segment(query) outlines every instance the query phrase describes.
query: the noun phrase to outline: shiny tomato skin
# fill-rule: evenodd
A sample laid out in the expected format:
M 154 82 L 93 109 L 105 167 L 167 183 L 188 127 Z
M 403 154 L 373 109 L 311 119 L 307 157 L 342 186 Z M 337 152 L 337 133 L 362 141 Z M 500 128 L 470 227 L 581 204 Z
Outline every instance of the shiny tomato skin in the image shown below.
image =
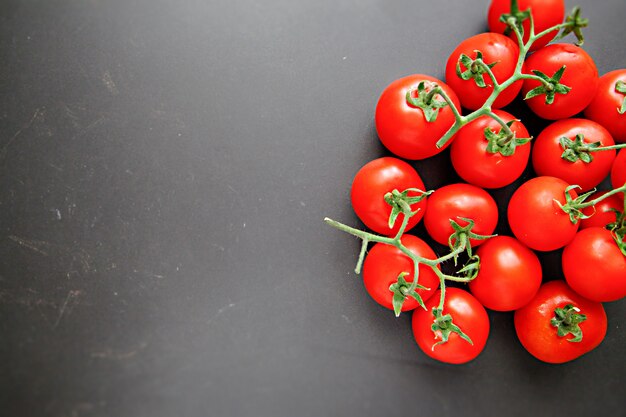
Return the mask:
M 484 190 L 471 184 L 457 183 L 441 187 L 429 196 L 429 207 L 424 218 L 424 224 L 429 235 L 436 241 L 447 246 L 449 237 L 453 232 L 450 219 L 455 220 L 459 225 L 464 226 L 468 224 L 466 221 L 458 219 L 458 217 L 468 218 L 474 220 L 475 225 L 472 231 L 480 235 L 491 235 L 494 231 L 498 221 L 498 209 L 495 200 Z M 473 248 L 481 244 L 485 241 L 483 240 L 469 239 Z
M 607 317 L 602 304 L 587 299 L 574 292 L 565 282 L 560 281 L 550 281 L 542 285 L 534 298 L 525 306 L 515 312 L 514 317 L 514 324 L 517 335 L 521 343 L 528 352 L 536 358 L 547 363 L 559 364 L 573 360 L 594 349 L 600 344 L 606 335 L 607 327 Z M 557 328 L 551 325 L 550 321 L 555 315 L 553 311 L 557 308 L 564 308 L 568 303 L 580 309 L 580 313 L 586 315 L 587 319 L 579 324 L 583 335 L 581 342 L 570 342 L 573 336 L 569 334 L 563 337 L 557 336 Z
M 515 70 L 519 54 L 519 48 L 516 42 L 501 34 L 495 33 L 483 33 L 471 37 L 460 43 L 450 56 L 446 65 L 446 83 L 456 92 L 463 107 L 471 110 L 475 110 L 481 107 L 493 91 L 493 84 L 486 72 L 483 76 L 486 87 L 482 88 L 477 85 L 473 79 L 463 80 L 456 74 L 457 62 L 462 53 L 475 60 L 477 56 L 476 50 L 482 52 L 484 62 L 488 64 L 497 63 L 491 68 L 499 84 L 511 77 Z M 494 102 L 492 108 L 501 108 L 512 102 L 521 89 L 523 82 L 519 80 L 500 93 Z M 465 67 L 461 65 L 461 71 L 466 71 Z
M 392 236 L 396 234 L 400 227 L 403 219 L 402 213 L 397 218 L 393 228 L 388 228 L 388 220 L 391 213 L 391 207 L 384 199 L 385 194 L 396 189 L 401 192 L 409 188 L 415 188 L 425 191 L 422 179 L 412 166 L 401 160 L 391 157 L 384 157 L 369 162 L 358 171 L 353 181 L 351 192 L 351 200 L 353 208 L 358 217 L 367 227 L 380 234 Z M 420 221 L 424 214 L 427 204 L 427 198 L 412 206 L 413 211 L 419 210 L 417 214 L 411 217 L 405 230 L 408 231 Z M 412 193 L 408 195 L 419 195 Z
M 601 146 L 611 146 L 615 144 L 609 132 L 599 124 L 589 120 L 577 118 L 556 121 L 545 128 L 534 141 L 532 153 L 532 161 L 535 172 L 540 176 L 553 176 L 559 178 L 572 185 L 579 185 L 583 191 L 590 190 L 602 182 L 608 175 L 616 155 L 616 150 L 610 150 L 591 152 L 592 162 L 586 163 L 579 159 L 574 163 L 561 157 L 563 150 L 559 142 L 561 136 L 574 140 L 577 134 L 583 134 L 585 143 L 601 142 Z
M 592 100 L 598 86 L 598 70 L 592 58 L 581 48 L 571 44 L 552 44 L 542 48 L 529 56 L 525 63 L 525 73 L 532 74 L 531 70 L 538 70 L 551 78 L 564 64 L 566 68 L 559 83 L 572 88 L 567 94 L 555 94 L 553 104 L 545 104 L 545 95 L 536 96 L 525 101 L 533 112 L 544 119 L 555 120 L 571 117 L 583 111 Z M 530 90 L 540 86 L 540 82 L 536 80 L 524 80 L 522 91 L 524 98 Z
M 449 145 L 450 141 L 440 149 L 436 148 L 436 143 L 448 130 L 455 123 L 455 117 L 449 106 L 441 108 L 435 121 L 431 122 L 427 121 L 421 108 L 410 106 L 406 100 L 407 92 L 416 88 L 421 81 L 438 84 L 443 88 L 460 112 L 460 104 L 456 94 L 451 88 L 441 81 L 431 76 L 420 74 L 415 74 L 393 81 L 383 92 L 376 106 L 375 117 L 376 130 L 381 141 L 388 150 L 399 157 L 412 160 L 424 159 L 439 153 Z M 437 100 L 443 100 L 440 96 L 436 96 Z
M 611 178 L 611 184 L 614 189 L 620 187 L 626 183 L 626 150 L 621 149 L 613 163 L 610 174 Z
M 564 181 L 555 177 L 539 176 L 531 179 L 520 186 L 514 193 L 509 202 L 507 214 L 510 228 L 517 239 L 532 249 L 540 251 L 552 251 L 563 247 L 573 239 L 579 227 L 580 222 L 572 223 L 568 215 L 559 206 L 556 201 L 565 204 L 565 190 L 569 185 Z M 570 189 L 570 196 L 574 198 L 578 195 Z
M 527 304 L 534 297 L 542 282 L 542 270 L 540 262 L 536 254 L 516 239 L 506 236 L 498 236 L 491 238 L 478 248 L 477 253 L 480 259 L 480 269 L 476 278 L 469 283 L 470 292 L 487 308 L 496 311 L 512 311 L 520 308 Z
M 485 309 L 476 298 L 464 290 L 450 287 L 446 289 L 443 314 L 451 314 L 453 321 L 463 332 L 469 336 L 473 343 L 472 345 L 455 333 L 451 333 L 447 342 L 433 347 L 440 339 L 436 339 L 431 327 L 433 320 L 432 309 L 438 306 L 441 291 L 437 291 L 425 304 L 428 310 L 417 309 L 413 312 L 412 323 L 413 335 L 420 349 L 431 358 L 450 364 L 460 364 L 468 362 L 474 359 L 483 351 L 488 338 L 490 326 L 488 315 Z
M 616 142 L 626 142 L 626 113 L 621 114 L 617 111 L 621 108 L 625 95 L 616 91 L 615 88 L 617 81 L 621 81 L 626 82 L 626 69 L 620 69 L 605 74 L 600 77 L 596 92 L 592 100 L 584 112 L 585 117 L 602 125 L 610 132 Z
M 612 209 L 622 212 L 624 209 L 623 194 L 614 194 L 601 201 L 594 206 L 586 208 L 582 210 L 583 214 L 591 217 L 581 220 L 580 230 L 592 227 L 604 227 L 607 225 L 616 221 L 616 213 Z M 608 191 L 599 191 L 592 194 L 587 200 L 590 201 L 595 199 L 604 195 Z
M 565 14 L 565 7 L 564 0 L 518 0 L 519 11 L 524 11 L 530 8 L 534 19 L 535 29 L 535 33 L 541 32 L 563 22 Z M 511 0 L 492 0 L 488 12 L 488 27 L 491 32 L 503 33 L 508 26 L 499 20 L 501 15 L 510 12 Z M 531 52 L 544 46 L 558 34 L 558 31 L 552 31 L 547 35 L 537 40 L 531 47 Z M 527 18 L 523 23 L 524 34 L 523 38 L 525 42 L 529 39 L 530 22 Z M 514 32 L 511 32 L 510 36 L 517 44 L 517 38 Z
M 592 301 L 603 302 L 616 301 L 626 296 L 626 257 L 621 252 L 612 236 L 610 231 L 599 227 L 594 227 L 580 231 L 573 240 L 565 247 L 562 257 L 563 273 L 568 284 L 575 292 Z
M 388 309 L 393 310 L 392 298 L 394 293 L 388 288 L 396 282 L 400 273 L 405 272 L 410 274 L 404 277 L 407 282 L 413 282 L 414 272 L 413 261 L 396 247 L 377 242 L 369 251 L 364 261 L 362 273 L 365 287 L 369 295 L 379 304 Z M 428 300 L 435 292 L 439 284 L 439 280 L 437 276 L 429 266 L 420 264 L 419 268 L 418 283 L 430 289 L 429 290 L 419 289 L 417 291 L 424 301 Z M 422 240 L 415 236 L 406 234 L 401 237 L 401 242 L 413 253 L 428 259 L 436 259 L 437 257 L 433 250 Z M 406 297 L 402 307 L 402 311 L 412 310 L 419 306 L 418 302 L 412 297 Z
M 462 128 L 458 133 L 451 147 L 451 159 L 454 169 L 461 178 L 471 184 L 484 188 L 500 188 L 510 184 L 520 177 L 527 165 L 531 151 L 530 143 L 517 146 L 513 155 L 504 156 L 500 153 L 487 153 L 488 142 L 483 131 L 488 127 L 496 133 L 500 131 L 501 125 L 489 116 L 482 116 Z M 517 121 L 511 125 L 511 130 L 515 132 L 517 138 L 530 138 L 529 132 L 521 122 Z M 516 120 L 514 116 L 502 110 L 493 111 L 506 122 Z

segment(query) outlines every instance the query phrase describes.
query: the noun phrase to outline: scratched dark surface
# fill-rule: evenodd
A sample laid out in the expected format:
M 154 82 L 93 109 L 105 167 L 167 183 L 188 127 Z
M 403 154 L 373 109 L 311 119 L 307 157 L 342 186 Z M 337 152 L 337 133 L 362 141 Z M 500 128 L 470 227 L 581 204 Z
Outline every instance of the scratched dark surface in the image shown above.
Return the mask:
M 292 416 L 399 416 L 403 415 L 478 416 L 623 415 L 625 302 L 608 303 L 609 327 L 607 338 L 597 350 L 565 366 L 548 366 L 527 355 L 515 337 L 511 314 L 490 313 L 492 331 L 485 352 L 470 365 L 456 367 L 440 364 L 422 354 L 412 339 L 409 314 L 397 319 L 370 300 L 353 270 L 358 242 L 322 224 L 324 215 L 358 226 L 347 197 L 353 174 L 368 161 L 385 154 L 373 129 L 373 108 L 382 89 L 394 79 L 417 71 L 442 77 L 447 54 L 463 39 L 484 30 L 487 1 L 279 0 L 1 0 L 0 5 L 0 415 L 20 417 Z M 586 47 L 602 72 L 626 66 L 623 32 L 626 1 L 579 1 L 591 22 Z M 444 155 L 415 164 L 430 189 L 455 180 Z M 542 255 L 546 279 L 561 278 L 558 253 Z M 542 125 L 521 106 L 513 107 L 535 134 Z M 513 187 L 492 192 L 504 205 Z

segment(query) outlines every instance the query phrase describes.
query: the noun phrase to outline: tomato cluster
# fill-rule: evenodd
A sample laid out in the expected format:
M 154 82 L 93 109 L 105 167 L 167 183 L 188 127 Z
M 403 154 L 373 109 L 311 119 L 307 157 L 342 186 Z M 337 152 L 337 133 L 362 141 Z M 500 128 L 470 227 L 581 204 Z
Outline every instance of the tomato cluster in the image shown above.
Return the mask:
M 572 32 L 582 41 L 580 31 L 587 23 L 576 8 L 564 25 L 564 0 L 492 0 L 488 15 L 489 32 L 473 36 L 461 42 L 446 61 L 446 83 L 429 75 L 415 74 L 395 80 L 382 92 L 375 111 L 376 130 L 382 143 L 393 155 L 368 162 L 355 176 L 351 191 L 352 206 L 359 219 L 378 236 L 333 222 L 335 226 L 364 240 L 361 256 L 365 289 L 377 303 L 398 313 L 413 310 L 412 328 L 417 345 L 431 358 L 458 365 L 478 357 L 487 342 L 490 325 L 486 309 L 514 313 L 514 325 L 522 346 L 538 359 L 555 364 L 573 360 L 598 346 L 606 334 L 607 318 L 602 304 L 626 297 L 626 225 L 624 195 L 626 187 L 626 150 L 616 151 L 626 140 L 626 68 L 600 76 L 592 58 L 578 45 L 548 42 Z M 450 145 L 451 165 L 464 182 L 446 185 L 429 194 L 425 192 L 422 178 L 409 161 L 432 157 Z M 554 121 L 541 132 L 530 131 L 513 115 L 500 109 L 521 95 L 531 111 L 541 118 Z M 505 213 L 512 236 L 493 235 L 498 225 L 498 205 L 488 190 L 514 186 Z M 565 281 L 543 276 L 538 252 L 560 251 Z M 465 257 L 468 263 L 451 275 L 442 273 L 441 263 Z M 450 246 L 450 252 L 438 258 L 428 241 Z M 427 235 L 422 238 L 407 233 L 423 219 Z M 530 163 L 536 176 L 515 187 Z M 469 283 L 465 286 L 445 287 L 446 280 Z M 614 189 L 595 192 L 595 187 L 609 182 Z M 365 254 L 370 242 L 377 243 Z

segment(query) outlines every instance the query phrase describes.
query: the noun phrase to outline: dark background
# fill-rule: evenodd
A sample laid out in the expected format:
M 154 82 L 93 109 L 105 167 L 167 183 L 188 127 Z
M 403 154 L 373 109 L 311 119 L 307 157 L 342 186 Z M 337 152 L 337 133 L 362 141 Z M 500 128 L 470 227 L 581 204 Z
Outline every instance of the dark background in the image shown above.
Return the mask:
M 490 313 L 492 332 L 482 356 L 464 366 L 445 365 L 427 358 L 413 341 L 408 313 L 398 319 L 368 298 L 359 277 L 353 273 L 359 242 L 323 224 L 325 215 L 358 226 L 348 198 L 352 177 L 365 162 L 386 154 L 375 134 L 372 112 L 380 92 L 391 80 L 416 72 L 442 77 L 446 57 L 460 41 L 485 29 L 487 1 L 280 0 L 0 0 L 0 414 L 8 416 L 399 416 L 403 415 L 482 416 L 624 415 L 624 302 L 605 304 L 609 319 L 608 336 L 598 349 L 571 363 L 556 367 L 534 360 L 517 341 L 510 314 Z M 595 58 L 601 73 L 626 66 L 623 26 L 626 4 L 623 0 L 581 0 L 566 6 L 580 4 L 590 21 L 585 48 Z M 455 180 L 445 152 L 432 160 L 414 163 L 430 189 Z M 561 278 L 558 253 L 543 255 L 545 279 Z M 518 105 L 510 108 L 536 135 L 543 124 Z M 492 192 L 503 205 L 514 188 Z M 506 234 L 505 220 L 498 231 Z

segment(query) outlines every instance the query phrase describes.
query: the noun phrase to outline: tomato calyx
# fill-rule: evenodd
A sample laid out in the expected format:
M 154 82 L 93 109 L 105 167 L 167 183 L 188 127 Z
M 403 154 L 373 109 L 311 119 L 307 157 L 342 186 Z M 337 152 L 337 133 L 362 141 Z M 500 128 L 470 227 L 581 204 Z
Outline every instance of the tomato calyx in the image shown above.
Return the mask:
M 489 70 L 499 63 L 498 62 L 488 63 L 484 62 L 482 52 L 478 50 L 475 50 L 476 55 L 476 59 L 471 58 L 465 54 L 461 54 L 456 66 L 456 73 L 458 77 L 466 81 L 472 79 L 473 79 L 477 86 L 481 88 L 486 88 L 487 86 L 484 81 L 484 73 L 490 74 Z M 465 71 L 462 71 L 461 64 L 466 68 Z
M 421 296 L 417 293 L 416 289 L 421 289 L 428 290 L 430 289 L 419 284 L 413 286 L 406 281 L 405 276 L 410 275 L 406 272 L 403 272 L 398 275 L 397 282 L 391 285 L 389 289 L 393 294 L 392 303 L 396 317 L 400 316 L 403 304 L 407 297 L 413 297 L 423 309 L 427 310 Z M 414 274 L 418 275 L 418 269 L 416 269 Z
M 624 210 L 620 211 L 613 208 L 609 209 L 615 213 L 616 217 L 616 221 L 605 226 L 610 231 L 612 236 L 623 255 L 626 256 L 626 201 L 625 199 Z
M 572 88 L 560 83 L 560 81 L 567 66 L 563 65 L 560 69 L 556 71 L 552 77 L 549 76 L 538 70 L 531 70 L 541 81 L 543 84 L 529 91 L 524 98 L 524 101 L 537 96 L 545 95 L 545 104 L 553 104 L 556 94 L 567 94 Z
M 500 21 L 508 25 L 506 29 L 505 28 L 504 34 L 508 36 L 513 30 L 513 25 L 518 29 L 519 33 L 523 33 L 523 29 L 522 25 L 523 21 L 531 17 L 531 10 L 529 9 L 522 11 L 519 8 L 517 0 L 511 0 L 510 13 L 505 13 L 500 16 Z
M 384 198 L 385 202 L 391 206 L 392 210 L 390 215 L 388 224 L 390 229 L 393 228 L 399 214 L 404 214 L 405 218 L 413 216 L 420 210 L 412 211 L 411 206 L 420 202 L 434 191 L 425 191 L 415 188 L 410 188 L 401 192 L 395 189 L 391 192 L 385 194 Z M 419 193 L 419 195 L 413 196 L 408 196 L 409 192 L 415 193 Z
M 565 188 L 565 195 L 566 203 L 564 204 L 555 199 L 554 201 L 564 212 L 568 214 L 571 222 L 575 224 L 581 219 L 586 219 L 590 217 L 594 214 L 586 215 L 582 212 L 583 209 L 594 206 L 601 201 L 617 193 L 626 193 L 626 183 L 622 186 L 614 189 L 591 201 L 586 201 L 587 198 L 597 190 L 594 189 L 575 198 L 572 198 L 569 191 L 580 187 L 577 185 L 571 185 Z
M 435 347 L 448 342 L 451 333 L 455 333 L 472 345 L 473 345 L 471 338 L 460 329 L 457 325 L 453 323 L 453 317 L 449 314 L 443 315 L 443 308 L 433 308 L 432 311 L 434 319 L 431 328 L 435 336 L 435 339 L 442 339 L 432 345 L 431 349 L 434 351 Z
M 577 134 L 574 140 L 567 137 L 563 137 L 559 138 L 559 142 L 563 150 L 561 157 L 562 158 L 573 163 L 579 160 L 583 161 L 585 163 L 589 163 L 593 161 L 593 156 L 589 153 L 601 147 L 601 141 L 589 143 L 584 143 L 584 134 Z
M 486 152 L 494 154 L 499 153 L 504 156 L 510 156 L 514 154 L 516 147 L 527 143 L 533 138 L 516 138 L 515 133 L 510 128 L 517 120 L 513 119 L 506 123 L 506 125 L 509 129 L 509 131 L 502 129 L 496 133 L 491 128 L 487 127 L 485 128 L 484 133 L 485 138 L 488 142 Z
M 496 236 L 494 235 L 480 235 L 471 231 L 475 225 L 475 222 L 471 219 L 462 217 L 458 217 L 458 219 L 468 223 L 464 226 L 459 225 L 455 220 L 449 219 L 453 232 L 448 239 L 448 245 L 455 255 L 453 257 L 455 265 L 457 266 L 458 256 L 461 252 L 465 251 L 470 259 L 474 258 L 472 254 L 472 248 L 469 239 L 482 240 Z M 466 265 L 460 272 L 468 266 Z
M 587 318 L 585 314 L 581 314 L 579 308 L 571 304 L 568 304 L 561 308 L 556 308 L 554 311 L 555 317 L 552 318 L 550 322 L 552 326 L 557 328 L 557 335 L 560 337 L 564 337 L 570 334 L 574 337 L 566 340 L 569 342 L 577 343 L 582 341 L 583 335 L 582 331 L 580 328 L 579 324 L 585 321 Z
M 618 93 L 625 95 L 620 108 L 617 110 L 619 114 L 623 114 L 626 113 L 626 82 L 620 80 L 616 82 L 615 87 L 615 91 Z
M 442 93 L 441 87 L 435 83 L 423 81 L 421 81 L 416 88 L 410 89 L 406 94 L 406 100 L 407 104 L 413 107 L 420 108 L 423 112 L 424 116 L 429 123 L 436 121 L 440 109 L 448 105 L 448 103 L 444 100 L 439 100 L 435 99 L 435 96 Z
M 562 39 L 569 34 L 573 32 L 577 40 L 576 45 L 581 47 L 584 43 L 584 37 L 581 30 L 582 28 L 586 28 L 588 25 L 588 18 L 581 18 L 581 9 L 579 6 L 575 6 L 572 11 L 571 14 L 566 17 L 565 23 L 567 26 L 563 27 L 562 31 L 554 40 Z

